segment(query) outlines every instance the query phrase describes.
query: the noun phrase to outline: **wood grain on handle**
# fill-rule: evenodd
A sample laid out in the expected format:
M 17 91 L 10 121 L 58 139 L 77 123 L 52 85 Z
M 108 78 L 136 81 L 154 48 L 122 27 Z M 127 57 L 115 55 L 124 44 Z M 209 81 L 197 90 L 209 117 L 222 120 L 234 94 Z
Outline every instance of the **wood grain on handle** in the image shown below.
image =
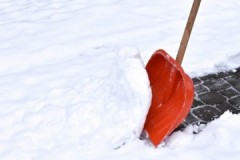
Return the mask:
M 190 10 L 190 14 L 188 18 L 188 19 L 184 32 L 180 45 L 176 59 L 176 61 L 180 64 L 182 64 L 182 62 L 186 49 L 191 33 L 194 23 L 196 17 L 200 4 L 201 0 L 194 0 L 191 11 Z

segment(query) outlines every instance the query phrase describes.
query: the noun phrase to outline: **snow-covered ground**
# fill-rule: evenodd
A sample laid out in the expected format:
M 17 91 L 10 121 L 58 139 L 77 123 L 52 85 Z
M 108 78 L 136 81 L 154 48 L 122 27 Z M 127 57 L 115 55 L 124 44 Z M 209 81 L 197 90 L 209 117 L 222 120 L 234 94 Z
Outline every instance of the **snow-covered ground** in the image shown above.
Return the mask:
M 0 0 L 0 122 L 0 159 L 14 160 L 21 159 L 27 160 L 38 159 L 73 159 L 135 159 L 139 160 L 174 159 L 218 160 L 228 158 L 234 160 L 240 158 L 240 141 L 238 137 L 240 133 L 240 116 L 226 112 L 223 116 L 204 127 L 189 126 L 185 131 L 174 133 L 155 149 L 148 141 L 142 141 L 138 139 L 145 119 L 151 98 L 149 83 L 144 66 L 154 51 L 160 48 L 164 49 L 171 55 L 175 57 L 192 3 L 190 0 L 171 0 L 167 1 L 145 0 L 132 1 L 122 0 L 10 0 Z M 195 24 L 183 64 L 184 69 L 191 77 L 234 68 L 240 66 L 240 21 L 240 0 L 213 0 L 209 1 L 203 0 Z M 198 135 L 191 132 L 202 130 Z

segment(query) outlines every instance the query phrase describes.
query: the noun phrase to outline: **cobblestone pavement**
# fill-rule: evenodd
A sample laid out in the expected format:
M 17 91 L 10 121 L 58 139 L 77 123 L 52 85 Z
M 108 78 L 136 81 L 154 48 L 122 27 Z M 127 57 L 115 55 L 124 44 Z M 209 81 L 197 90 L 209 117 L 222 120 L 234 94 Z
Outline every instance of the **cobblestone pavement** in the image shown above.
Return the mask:
M 204 124 L 209 122 L 217 118 L 222 115 L 225 111 L 229 110 L 231 112 L 236 114 L 240 112 L 240 67 L 233 71 L 223 72 L 208 75 L 203 77 L 199 77 L 193 78 L 194 85 L 195 89 L 195 95 L 194 102 L 190 111 L 185 121 L 180 125 L 178 129 L 184 128 L 188 125 L 193 124 L 199 124 L 203 123 Z

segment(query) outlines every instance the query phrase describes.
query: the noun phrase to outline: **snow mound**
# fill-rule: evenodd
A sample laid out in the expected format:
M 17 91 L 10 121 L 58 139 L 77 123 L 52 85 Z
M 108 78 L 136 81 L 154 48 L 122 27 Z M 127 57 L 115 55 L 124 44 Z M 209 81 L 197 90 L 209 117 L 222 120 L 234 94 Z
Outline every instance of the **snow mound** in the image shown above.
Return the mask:
M 166 142 L 166 146 L 171 149 L 173 149 L 174 154 L 179 154 L 178 158 L 182 159 L 188 156 L 198 156 L 194 159 L 211 159 L 213 156 L 217 159 L 227 159 L 231 154 L 231 159 L 239 159 L 240 141 L 237 137 L 240 133 L 239 127 L 240 119 L 239 115 L 235 115 L 227 111 L 220 117 L 216 120 L 211 122 L 205 126 L 188 126 L 182 133 L 181 131 L 173 133 L 170 137 L 167 138 Z M 188 151 L 189 154 L 184 156 L 181 152 Z M 199 132 L 201 129 L 201 132 L 197 134 L 193 134 L 193 132 Z
M 70 154 L 75 154 L 81 150 L 89 150 L 89 148 L 107 148 L 113 149 L 138 138 L 142 130 L 144 123 L 151 101 L 151 91 L 147 74 L 138 52 L 136 49 L 127 47 L 122 49 L 117 49 L 113 47 L 100 47 L 81 54 L 73 58 L 66 61 L 62 59 L 51 64 L 39 64 L 27 70 L 10 75 L 1 77 L 0 82 L 1 91 L 0 106 L 1 119 L 0 126 L 0 154 L 6 153 L 2 158 L 7 159 L 21 155 L 23 160 L 27 157 L 42 157 L 42 150 L 46 156 L 59 153 Z

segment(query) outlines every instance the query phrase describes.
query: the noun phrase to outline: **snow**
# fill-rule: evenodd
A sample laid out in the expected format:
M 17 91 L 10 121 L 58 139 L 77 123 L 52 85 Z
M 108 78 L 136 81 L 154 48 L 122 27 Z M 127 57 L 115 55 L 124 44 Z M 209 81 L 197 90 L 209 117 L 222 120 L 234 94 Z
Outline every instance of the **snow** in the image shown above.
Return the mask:
M 11 80 L 8 79 L 1 83 L 1 109 L 1 121 L 0 126 L 2 130 L 0 133 L 1 140 L 4 141 L 3 146 L 2 153 L 11 150 L 12 146 L 7 147 L 5 143 L 11 143 L 12 140 L 24 150 L 21 154 L 25 156 L 39 156 L 38 150 L 48 150 L 53 153 L 54 150 L 65 151 L 72 150 L 73 147 L 78 149 L 95 147 L 97 143 L 104 147 L 113 149 L 139 137 L 142 131 L 145 120 L 151 101 L 151 91 L 147 74 L 138 51 L 130 47 L 125 47 L 118 51 L 117 48 L 107 48 L 105 47 L 92 50 L 77 56 L 73 59 L 63 62 L 56 61 L 52 64 L 44 64 L 37 66 L 32 66 L 23 72 L 19 71 L 11 75 Z M 16 155 L 15 150 L 12 154 Z M 3 158 L 8 159 L 8 157 Z
M 137 1 L 115 0 L 64 0 L 60 1 L 54 0 L 0 0 L 0 139 L 0 159 L 64 159 L 132 159 L 144 160 L 149 159 L 212 159 L 237 159 L 240 155 L 239 125 L 240 117 L 227 112 L 218 119 L 205 126 L 188 126 L 184 131 L 175 132 L 156 148 L 148 141 L 143 141 L 138 139 L 141 132 L 151 99 L 151 93 L 147 76 L 144 66 L 154 51 L 161 48 L 167 51 L 171 56 L 175 57 L 192 3 L 192 1 L 184 0 L 180 3 L 176 0 L 167 1 L 141 0 Z M 240 22 L 239 1 L 212 0 L 202 2 L 193 30 L 183 63 L 184 70 L 192 77 L 239 67 L 240 57 L 240 47 L 238 43 L 240 39 Z M 194 135 L 193 132 L 201 132 Z

